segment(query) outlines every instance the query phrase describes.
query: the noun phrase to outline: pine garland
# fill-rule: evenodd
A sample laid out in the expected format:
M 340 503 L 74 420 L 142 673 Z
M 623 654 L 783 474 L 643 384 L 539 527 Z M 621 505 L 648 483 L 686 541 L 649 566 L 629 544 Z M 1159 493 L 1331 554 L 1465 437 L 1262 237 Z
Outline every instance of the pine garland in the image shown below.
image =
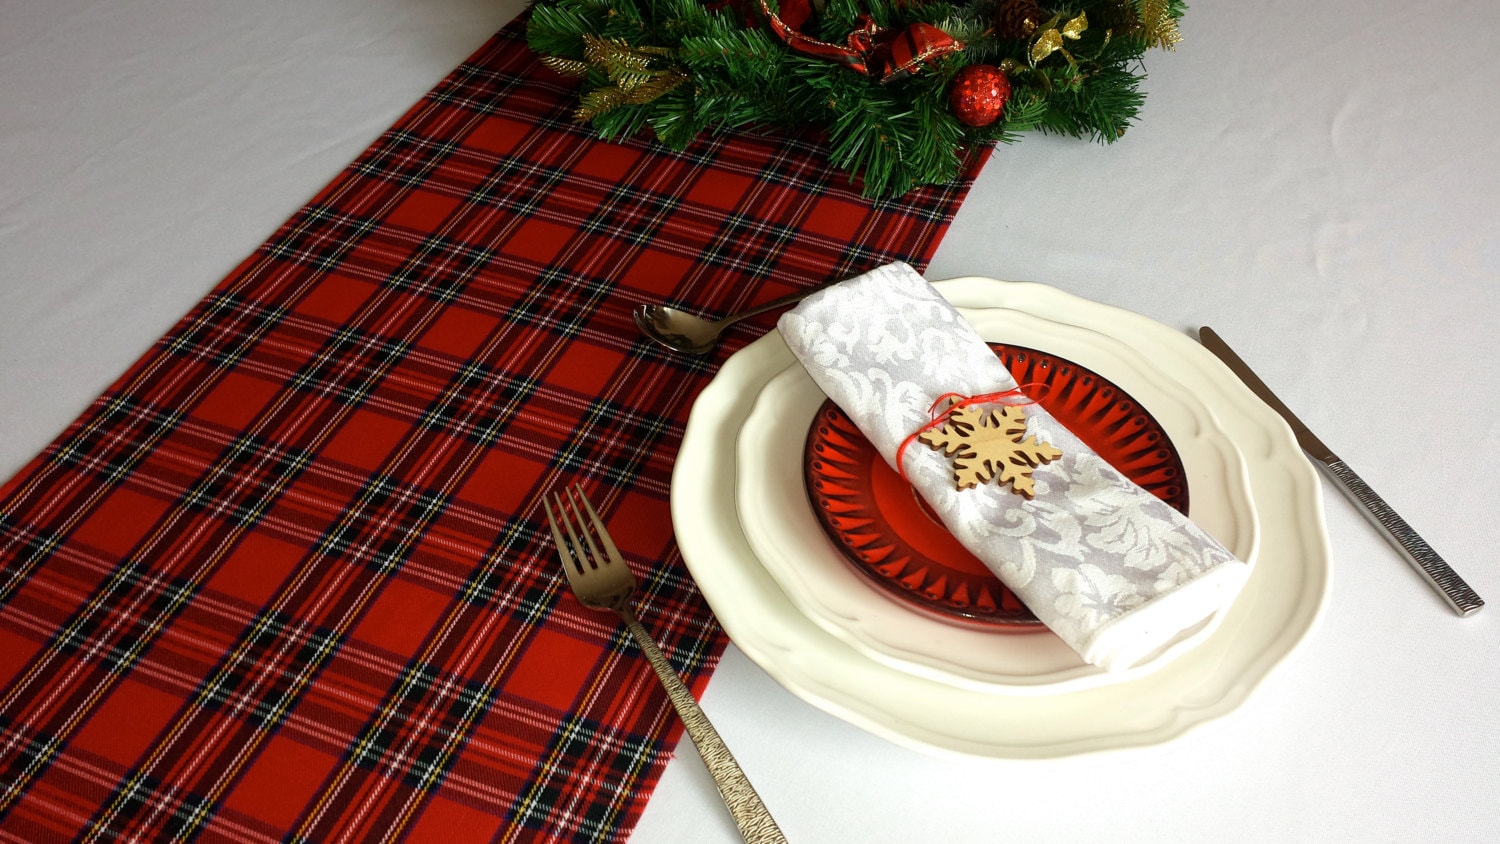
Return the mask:
M 960 42 L 954 51 L 913 63 L 913 73 L 887 81 L 794 49 L 768 25 L 758 0 L 720 0 L 712 7 L 699 0 L 540 0 L 531 8 L 527 41 L 555 71 L 582 79 L 577 118 L 607 138 L 623 138 L 648 130 L 663 144 L 680 150 L 707 131 L 816 128 L 824 132 L 831 162 L 862 180 L 866 196 L 895 197 L 921 184 L 944 183 L 959 176 L 970 151 L 992 142 L 1014 142 L 1023 132 L 1041 131 L 1111 143 L 1125 133 L 1141 108 L 1142 54 L 1152 48 L 1172 49 L 1179 39 L 1177 22 L 1185 11 L 1184 0 L 1071 0 L 1058 4 L 1027 0 L 829 0 L 800 30 L 808 37 L 841 46 L 865 20 L 873 21 L 883 37 L 915 24 L 930 24 Z M 1000 68 L 1011 85 L 1000 119 L 978 128 L 958 120 L 948 99 L 956 74 L 976 63 Z M 779 11 L 776 0 L 765 0 L 771 12 Z

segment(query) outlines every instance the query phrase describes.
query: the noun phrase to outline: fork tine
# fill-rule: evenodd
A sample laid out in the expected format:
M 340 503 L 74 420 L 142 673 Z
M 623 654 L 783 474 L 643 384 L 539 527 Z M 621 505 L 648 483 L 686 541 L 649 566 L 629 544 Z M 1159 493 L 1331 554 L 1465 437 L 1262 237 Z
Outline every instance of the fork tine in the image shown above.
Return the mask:
M 575 597 L 585 607 L 616 612 L 658 676 L 693 742 L 697 745 L 718 788 L 746 841 L 785 844 L 786 840 L 727 747 L 649 632 L 636 617 L 632 603 L 637 583 L 602 520 L 578 484 L 543 497 L 550 528 Z M 585 541 L 592 554 L 592 566 L 584 548 Z M 601 555 L 600 542 L 606 550 Z
M 576 563 L 572 550 L 558 526 L 559 518 L 553 509 L 552 503 L 547 495 L 542 497 L 547 516 L 548 524 L 559 556 L 566 574 L 571 582 L 575 574 Z M 557 507 L 560 511 L 562 507 L 560 499 Z
M 570 529 L 575 521 L 590 552 L 590 557 L 595 567 L 603 567 L 611 561 L 601 553 L 599 546 L 595 541 L 594 534 L 599 533 L 607 545 L 612 546 L 601 522 L 594 516 L 594 531 L 590 531 L 582 510 L 579 506 L 579 500 L 593 514 L 593 509 L 579 487 L 575 485 L 564 492 L 572 507 L 574 518 L 569 523 Z
M 575 488 L 576 495 L 586 509 L 589 517 L 610 561 L 617 562 L 622 559 L 619 550 L 613 541 L 602 520 L 585 496 Z M 596 556 L 599 551 L 595 549 Z
M 567 504 L 561 494 L 554 493 L 550 504 L 544 496 L 544 504 L 548 509 L 549 522 L 565 571 L 571 582 L 587 573 L 592 566 L 591 559 L 578 535 L 575 526 L 575 518 L 568 513 Z M 554 515 L 553 505 L 557 508 Z
M 571 517 L 568 512 L 568 503 L 565 492 L 556 494 L 556 504 L 563 530 L 566 534 L 566 546 L 571 556 L 573 568 L 568 574 L 585 574 L 596 565 L 596 561 L 586 551 L 577 529 L 575 522 L 579 521 L 576 515 Z
M 583 543 L 577 536 L 577 530 L 573 525 L 574 516 L 568 516 L 567 500 L 557 493 L 553 497 L 553 504 L 556 504 L 558 517 L 552 527 L 552 531 L 556 536 L 559 553 L 563 549 L 567 549 L 567 559 L 563 562 L 569 577 L 589 571 L 589 562 L 588 553 L 583 552 Z M 561 522 L 561 528 L 557 527 Z

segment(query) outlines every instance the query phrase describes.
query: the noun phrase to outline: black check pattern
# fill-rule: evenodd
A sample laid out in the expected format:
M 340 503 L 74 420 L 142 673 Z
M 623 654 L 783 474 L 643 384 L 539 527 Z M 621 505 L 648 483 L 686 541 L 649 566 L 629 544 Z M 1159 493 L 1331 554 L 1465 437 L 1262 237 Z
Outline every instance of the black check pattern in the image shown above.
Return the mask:
M 805 138 L 715 136 L 680 154 L 643 142 L 601 143 L 570 122 L 572 86 L 535 62 L 516 22 L 494 37 L 238 267 L 55 442 L 0 490 L 0 834 L 10 840 L 441 841 L 621 840 L 629 834 L 681 730 L 651 670 L 611 619 L 580 608 L 560 581 L 538 500 L 559 483 L 583 482 L 642 580 L 642 616 L 680 672 L 701 692 L 725 643 L 674 548 L 667 498 L 672 464 L 692 401 L 724 356 L 767 326 L 737 328 L 717 358 L 683 358 L 640 340 L 629 316 L 636 304 L 665 299 L 720 313 L 898 259 L 925 266 L 970 181 L 871 204 Z

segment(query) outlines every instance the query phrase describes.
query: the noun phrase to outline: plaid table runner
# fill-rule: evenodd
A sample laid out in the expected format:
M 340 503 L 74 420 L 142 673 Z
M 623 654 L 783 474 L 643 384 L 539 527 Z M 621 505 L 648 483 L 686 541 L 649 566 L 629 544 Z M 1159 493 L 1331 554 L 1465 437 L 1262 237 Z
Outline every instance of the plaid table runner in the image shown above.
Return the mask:
M 767 328 L 739 329 L 716 357 L 696 360 L 659 351 L 638 338 L 629 310 L 663 298 L 722 312 L 899 258 L 925 267 L 969 182 L 872 205 L 830 170 L 817 146 L 781 137 L 716 137 L 678 155 L 643 143 L 600 143 L 569 122 L 573 90 L 527 51 L 518 20 L 456 70 L 207 296 L 50 447 L 0 490 L 0 840 L 116 840 L 620 840 L 629 834 L 681 731 L 653 673 L 613 617 L 582 609 L 562 585 L 538 498 L 563 482 L 583 482 L 642 581 L 641 618 L 698 693 L 726 643 L 674 550 L 668 504 L 669 476 L 690 403 L 726 353 Z

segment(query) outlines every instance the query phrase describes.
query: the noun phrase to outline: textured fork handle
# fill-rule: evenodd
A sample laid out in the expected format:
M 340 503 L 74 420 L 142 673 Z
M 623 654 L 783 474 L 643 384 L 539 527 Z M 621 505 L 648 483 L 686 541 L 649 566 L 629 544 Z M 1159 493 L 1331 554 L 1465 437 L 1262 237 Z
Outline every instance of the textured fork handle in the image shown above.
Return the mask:
M 1431 547 L 1418 533 L 1414 530 L 1361 478 L 1341 460 L 1336 459 L 1325 464 L 1325 468 L 1349 497 L 1361 506 L 1365 515 L 1384 530 L 1385 534 L 1408 561 L 1449 604 L 1460 616 L 1468 616 L 1479 611 L 1484 605 L 1484 601 Z
M 773 844 L 787 841 L 756 791 L 695 699 L 662 653 L 650 634 L 627 607 L 617 610 L 656 672 L 714 780 L 743 838 L 752 844 Z

